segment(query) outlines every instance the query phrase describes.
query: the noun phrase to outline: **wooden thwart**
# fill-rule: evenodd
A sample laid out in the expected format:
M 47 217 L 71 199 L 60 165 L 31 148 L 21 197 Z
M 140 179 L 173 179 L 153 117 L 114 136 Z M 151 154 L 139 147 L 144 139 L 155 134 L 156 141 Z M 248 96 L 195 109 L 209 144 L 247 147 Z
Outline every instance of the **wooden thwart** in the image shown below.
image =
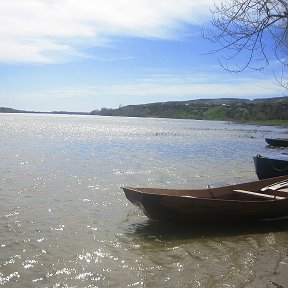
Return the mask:
M 276 200 L 286 199 L 284 198 L 286 197 L 277 196 L 266 194 L 259 193 L 250 191 L 242 190 L 233 190 L 233 192 L 244 194 L 248 195 L 255 196 L 267 199 Z
M 262 188 L 261 191 L 272 190 L 277 190 L 283 188 L 287 188 L 288 186 L 288 181 L 287 179 L 276 183 L 274 183 L 272 184 Z

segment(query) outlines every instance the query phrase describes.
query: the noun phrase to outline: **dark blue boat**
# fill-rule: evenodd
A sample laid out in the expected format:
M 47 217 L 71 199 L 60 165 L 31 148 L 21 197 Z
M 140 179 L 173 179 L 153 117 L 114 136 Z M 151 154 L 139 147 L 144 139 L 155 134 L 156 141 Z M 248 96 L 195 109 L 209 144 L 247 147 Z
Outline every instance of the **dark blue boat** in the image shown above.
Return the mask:
M 265 138 L 265 140 L 270 146 L 279 147 L 288 147 L 288 138 Z
M 259 155 L 255 156 L 257 157 L 253 157 L 255 169 L 257 176 L 260 180 L 274 177 L 288 175 L 288 157 L 278 158 L 280 159 L 274 158 L 270 158 Z

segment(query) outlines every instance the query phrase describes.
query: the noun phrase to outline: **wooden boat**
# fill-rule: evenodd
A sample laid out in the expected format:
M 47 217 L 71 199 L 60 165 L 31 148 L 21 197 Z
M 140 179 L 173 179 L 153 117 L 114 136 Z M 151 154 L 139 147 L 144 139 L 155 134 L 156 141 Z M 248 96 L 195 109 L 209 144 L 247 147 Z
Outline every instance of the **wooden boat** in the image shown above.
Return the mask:
M 265 138 L 265 140 L 270 146 L 281 147 L 288 147 L 288 138 Z
M 278 158 L 280 159 L 275 158 L 271 158 L 260 156 L 262 155 L 253 156 L 255 171 L 259 179 L 263 179 L 275 177 L 279 176 L 288 175 L 288 157 L 284 158 Z
M 193 223 L 210 222 L 218 222 L 252 221 L 278 218 L 288 216 L 288 176 L 283 176 L 279 177 L 241 184 L 232 185 L 215 188 L 188 190 L 145 188 L 141 188 L 123 187 L 127 199 L 142 210 L 147 217 L 156 220 L 161 220 L 188 221 Z

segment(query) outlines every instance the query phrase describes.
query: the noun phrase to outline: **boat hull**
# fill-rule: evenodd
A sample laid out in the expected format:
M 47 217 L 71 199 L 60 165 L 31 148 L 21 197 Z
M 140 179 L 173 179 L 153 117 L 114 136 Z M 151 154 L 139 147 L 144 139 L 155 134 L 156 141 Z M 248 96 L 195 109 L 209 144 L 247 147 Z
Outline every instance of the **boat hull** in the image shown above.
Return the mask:
M 247 222 L 279 218 L 288 216 L 288 198 L 284 198 L 280 200 L 262 200 L 258 199 L 244 200 L 237 200 L 229 198 L 232 190 L 239 189 L 247 189 L 260 188 L 272 183 L 270 178 L 265 180 L 242 184 L 227 186 L 217 188 L 198 190 L 174 190 L 164 189 L 142 188 L 134 188 L 124 187 L 123 189 L 128 200 L 142 210 L 146 216 L 153 220 L 178 221 L 188 221 L 194 223 L 200 223 Z M 278 177 L 274 178 L 275 182 L 282 179 L 288 179 L 288 177 Z M 259 182 L 264 184 L 259 186 Z M 209 195 L 213 194 L 215 198 Z
M 280 159 L 276 159 L 260 156 L 262 155 L 258 155 L 254 157 L 253 156 L 255 171 L 257 176 L 260 180 L 279 176 L 288 175 L 288 160 Z
M 270 146 L 279 147 L 288 147 L 288 138 L 265 138 L 265 140 Z

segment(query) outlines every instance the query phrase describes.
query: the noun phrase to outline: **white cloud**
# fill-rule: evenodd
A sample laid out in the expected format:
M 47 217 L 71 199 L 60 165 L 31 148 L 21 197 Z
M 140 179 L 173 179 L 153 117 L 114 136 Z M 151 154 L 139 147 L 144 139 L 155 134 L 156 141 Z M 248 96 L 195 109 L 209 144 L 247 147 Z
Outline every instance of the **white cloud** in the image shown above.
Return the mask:
M 0 62 L 27 62 L 44 63 L 55 62 L 59 56 L 79 54 L 78 47 L 88 45 L 101 45 L 107 41 L 113 36 L 122 36 L 170 38 L 176 37 L 178 29 L 182 23 L 201 24 L 209 14 L 209 6 L 214 2 L 209 0 L 126 0 L 30 0 L 0 0 Z
M 193 82 L 185 81 L 180 82 L 177 77 L 174 82 L 172 78 L 171 78 L 166 81 L 140 82 L 140 83 L 124 85 L 113 85 L 104 89 L 100 92 L 102 96 L 108 94 L 120 97 L 121 96 L 139 97 L 145 101 L 145 96 L 148 98 L 155 97 L 155 102 L 160 101 L 156 99 L 170 99 L 174 101 L 186 99 L 213 98 L 220 98 L 224 97 L 235 98 L 261 98 L 267 96 L 273 97 L 277 96 L 281 96 L 283 92 L 283 88 L 273 84 L 273 79 L 255 79 L 239 78 L 229 82 L 228 78 L 224 84 L 221 79 L 216 79 L 213 75 L 210 79 L 210 75 L 206 75 L 205 81 L 202 81 L 201 78 Z

